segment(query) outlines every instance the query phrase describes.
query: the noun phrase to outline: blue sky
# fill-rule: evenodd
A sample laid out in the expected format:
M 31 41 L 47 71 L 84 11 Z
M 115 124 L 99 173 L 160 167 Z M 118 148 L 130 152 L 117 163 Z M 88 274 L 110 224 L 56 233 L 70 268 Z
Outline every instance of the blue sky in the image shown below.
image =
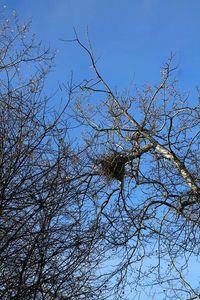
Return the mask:
M 81 37 L 85 38 L 87 25 L 96 56 L 99 60 L 99 66 L 104 76 L 113 87 L 125 88 L 132 82 L 139 85 L 146 82 L 155 83 L 159 80 L 160 68 L 172 52 L 176 55 L 176 63 L 180 66 L 176 73 L 184 90 L 194 90 L 200 82 L 200 20 L 199 16 L 200 8 L 200 0 L 194 0 L 81 0 L 29 0 L 3 0 L 2 5 L 6 5 L 8 11 L 15 9 L 22 20 L 32 17 L 33 22 L 32 29 L 39 37 L 53 48 L 60 49 L 56 60 L 57 70 L 54 74 L 55 79 L 61 81 L 67 80 L 71 71 L 74 70 L 75 78 L 82 78 L 88 69 L 88 59 L 81 49 L 72 44 L 60 42 L 60 38 L 67 39 L 73 38 L 73 28 L 74 26 Z
M 37 37 L 53 48 L 59 50 L 56 60 L 56 69 L 51 76 L 51 83 L 55 83 L 55 89 L 58 82 L 68 81 L 72 69 L 74 73 L 74 77 L 83 80 L 88 71 L 89 63 L 87 57 L 83 51 L 74 44 L 63 42 L 59 39 L 70 39 L 74 37 L 73 28 L 74 26 L 81 38 L 85 39 L 87 26 L 88 27 L 91 41 L 93 45 L 101 72 L 112 87 L 126 88 L 132 82 L 138 85 L 145 83 L 153 83 L 159 82 L 160 68 L 172 52 L 176 55 L 176 62 L 179 66 L 176 75 L 180 81 L 180 85 L 183 91 L 191 91 L 191 95 L 200 82 L 200 0 L 195 0 L 80 0 L 0 0 L 0 7 L 6 6 L 5 10 L 9 13 L 13 10 L 17 11 L 19 18 L 24 21 L 32 17 L 32 31 L 36 33 Z M 194 278 L 198 275 L 194 269 Z

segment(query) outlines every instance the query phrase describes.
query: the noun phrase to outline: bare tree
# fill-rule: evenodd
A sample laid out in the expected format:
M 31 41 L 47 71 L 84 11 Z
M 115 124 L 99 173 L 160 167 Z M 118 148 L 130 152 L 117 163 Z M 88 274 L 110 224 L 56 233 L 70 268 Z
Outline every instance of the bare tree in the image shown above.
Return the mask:
M 93 219 L 84 202 L 83 191 L 85 185 L 85 177 L 77 174 L 83 173 L 82 166 L 78 164 L 78 150 L 75 151 L 70 135 L 70 127 L 66 112 L 70 96 L 67 102 L 58 113 L 50 107 L 49 98 L 44 93 L 45 80 L 53 65 L 53 53 L 37 42 L 29 32 L 29 24 L 20 25 L 15 15 L 13 19 L 7 20 L 1 19 L 0 42 L 0 201 L 0 299 L 97 299 L 101 293 L 101 289 L 97 289 L 93 267 L 98 267 L 99 259 L 97 251 L 99 240 L 97 231 L 92 230 Z
M 147 299 L 156 299 L 160 296 L 164 299 L 199 299 L 200 289 L 198 281 L 191 280 L 191 267 L 198 263 L 199 247 L 199 113 L 199 100 L 190 102 L 189 95 L 179 92 L 176 80 L 172 78 L 174 69 L 172 56 L 162 69 L 160 82 L 154 86 L 145 85 L 142 92 L 135 88 L 132 93 L 126 91 L 121 93 L 112 90 L 99 72 L 90 44 L 87 48 L 76 35 L 75 40 L 88 54 L 94 73 L 94 79 L 86 79 L 78 86 L 71 82 L 68 86 L 68 98 L 57 112 L 51 106 L 51 97 L 45 95 L 45 80 L 53 66 L 53 55 L 50 50 L 46 49 L 29 34 L 29 24 L 20 25 L 16 16 L 10 21 L 1 19 L 0 46 L 0 211 L 0 299 L 61 299 L 66 300 L 85 299 L 97 300 L 112 299 L 139 299 L 142 291 L 147 293 Z M 77 143 L 72 140 L 71 128 L 68 112 L 72 117 L 71 104 L 76 99 L 72 123 L 77 122 L 83 129 L 82 139 Z
M 113 288 L 111 299 L 132 299 L 138 295 L 138 299 L 142 292 L 146 292 L 148 299 L 200 299 L 200 288 L 198 280 L 192 279 L 191 268 L 198 264 L 200 231 L 199 176 L 199 120 L 200 113 L 199 98 L 190 100 L 189 94 L 180 93 L 177 80 L 172 78 L 176 69 L 173 65 L 172 55 L 162 69 L 160 82 L 156 85 L 145 85 L 141 92 L 135 87 L 132 93 L 125 91 L 120 93 L 111 89 L 99 71 L 93 53 L 91 45 L 85 46 L 76 34 L 74 41 L 85 51 L 88 56 L 94 72 L 93 78 L 86 78 L 80 86 L 74 110 L 77 122 L 83 127 L 84 160 L 85 168 L 91 173 L 85 195 L 94 211 L 97 212 L 96 226 L 101 232 L 101 238 L 104 244 L 105 258 L 107 267 L 103 273 L 108 281 L 108 286 Z

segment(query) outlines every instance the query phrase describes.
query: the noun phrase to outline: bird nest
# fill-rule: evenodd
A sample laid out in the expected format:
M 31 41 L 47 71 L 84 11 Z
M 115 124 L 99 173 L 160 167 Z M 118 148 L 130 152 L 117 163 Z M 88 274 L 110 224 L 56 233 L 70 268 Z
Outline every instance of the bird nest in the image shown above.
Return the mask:
M 127 161 L 127 157 L 121 153 L 113 152 L 110 153 L 103 156 L 99 159 L 97 161 L 98 165 L 100 169 L 100 174 L 101 174 L 107 177 L 107 179 L 112 180 L 118 180 L 122 182 L 124 180 L 125 172 L 125 165 Z

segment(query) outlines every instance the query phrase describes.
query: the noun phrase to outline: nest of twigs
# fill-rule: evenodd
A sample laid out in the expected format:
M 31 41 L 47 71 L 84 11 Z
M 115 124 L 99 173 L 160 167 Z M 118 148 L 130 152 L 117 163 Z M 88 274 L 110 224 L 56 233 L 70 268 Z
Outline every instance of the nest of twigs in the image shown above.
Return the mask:
M 118 180 L 122 182 L 123 182 L 125 174 L 125 165 L 127 161 L 127 157 L 121 153 L 113 152 L 106 154 L 99 159 L 97 161 L 98 165 L 100 169 L 100 173 L 105 176 L 110 180 Z

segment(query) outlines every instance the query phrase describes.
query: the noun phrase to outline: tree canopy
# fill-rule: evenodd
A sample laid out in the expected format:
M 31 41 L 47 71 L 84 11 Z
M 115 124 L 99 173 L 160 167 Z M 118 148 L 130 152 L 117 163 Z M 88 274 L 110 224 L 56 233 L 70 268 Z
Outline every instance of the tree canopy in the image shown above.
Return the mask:
M 84 44 L 75 33 L 75 38 L 72 42 L 85 51 L 93 70 L 93 78 L 84 78 L 80 85 L 70 80 L 68 85 L 64 84 L 67 101 L 58 109 L 52 109 L 51 98 L 45 92 L 45 80 L 53 67 L 54 53 L 36 40 L 29 32 L 29 22 L 22 27 L 15 16 L 11 22 L 1 19 L 0 54 L 0 215 L 0 299 L 97 299 L 140 299 L 141 293 L 146 293 L 148 299 L 172 299 L 191 300 L 200 298 L 200 287 L 198 281 L 192 282 L 190 277 L 192 265 L 197 264 L 200 251 L 199 242 L 200 210 L 199 129 L 200 111 L 198 89 L 196 100 L 190 101 L 189 95 L 180 91 L 177 79 L 173 77 L 175 68 L 172 54 L 162 68 L 160 81 L 153 85 L 144 85 L 142 89 L 134 88 L 121 92 L 111 89 L 99 70 L 90 44 Z M 77 125 L 80 131 L 78 141 L 73 139 L 73 129 Z

